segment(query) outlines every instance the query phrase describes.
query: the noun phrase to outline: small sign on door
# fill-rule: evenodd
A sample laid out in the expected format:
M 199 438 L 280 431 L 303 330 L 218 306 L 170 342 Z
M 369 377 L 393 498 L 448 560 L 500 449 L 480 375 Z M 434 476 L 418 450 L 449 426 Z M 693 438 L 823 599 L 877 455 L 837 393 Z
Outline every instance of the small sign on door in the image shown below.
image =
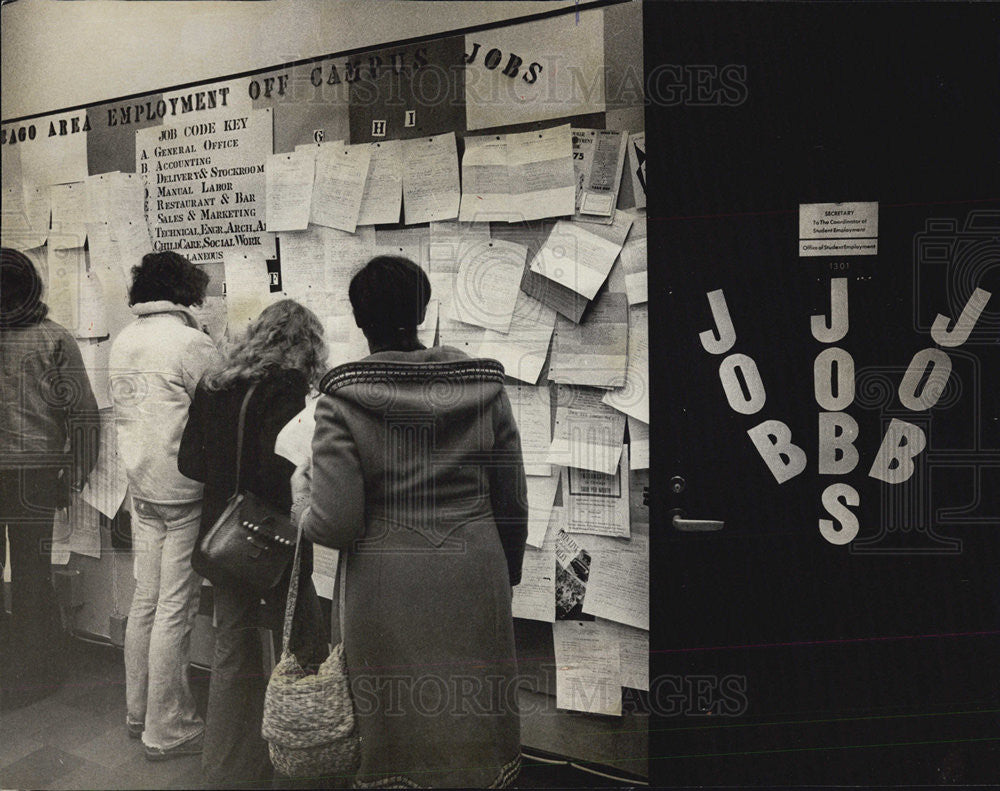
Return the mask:
M 876 255 L 878 246 L 878 202 L 852 202 L 848 203 L 827 203 L 799 204 L 799 257 Z

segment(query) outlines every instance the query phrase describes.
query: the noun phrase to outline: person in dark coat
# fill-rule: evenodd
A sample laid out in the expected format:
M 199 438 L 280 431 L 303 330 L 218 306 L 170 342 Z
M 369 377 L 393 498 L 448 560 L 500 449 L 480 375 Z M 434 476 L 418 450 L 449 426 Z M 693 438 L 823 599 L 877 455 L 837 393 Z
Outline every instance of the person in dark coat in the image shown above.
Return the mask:
M 366 334 L 371 354 L 363 360 L 339 366 L 323 377 L 317 409 L 311 472 L 302 466 L 293 478 L 294 498 L 311 486 L 311 498 L 301 517 L 305 535 L 316 543 L 341 550 L 341 572 L 346 575 L 344 648 L 356 713 L 361 757 L 355 787 L 505 787 L 512 783 L 520 770 L 520 737 L 516 685 L 517 674 L 511 608 L 512 586 L 519 583 L 527 530 L 526 486 L 520 440 L 504 385 L 503 367 L 495 360 L 473 359 L 450 347 L 423 348 L 416 337 L 430 294 L 429 280 L 416 264 L 404 258 L 381 256 L 371 260 L 351 281 L 349 295 L 356 321 Z
M 242 461 L 242 486 L 282 511 L 291 512 L 290 478 L 295 465 L 273 452 L 279 430 L 305 407 L 307 394 L 325 368 L 327 354 L 321 322 L 310 310 L 291 300 L 282 300 L 267 307 L 227 353 L 219 368 L 206 374 L 198 385 L 180 446 L 177 466 L 182 474 L 205 484 L 199 543 L 224 510 L 236 486 L 237 431 L 241 404 L 252 383 L 257 385 L 247 408 Z M 290 569 L 265 600 L 251 591 L 215 576 L 196 546 L 191 562 L 195 570 L 213 582 L 216 634 L 202 762 L 206 786 L 270 787 L 273 771 L 261 732 L 263 701 L 267 682 L 258 627 L 270 628 L 276 657 L 279 652 Z M 311 575 L 311 551 L 305 551 L 292 648 L 304 665 L 318 665 L 327 655 L 327 637 Z
M 9 709 L 28 704 L 57 690 L 61 681 L 64 637 L 51 577 L 51 557 L 46 548 L 51 538 L 55 510 L 68 506 L 71 489 L 81 490 L 97 459 L 100 427 L 98 408 L 77 342 L 63 326 L 47 318 L 48 308 L 42 300 L 43 283 L 31 260 L 19 251 L 3 247 L 0 260 L 0 484 L 0 569 L 4 562 L 6 540 L 10 543 L 12 615 L 8 621 L 0 589 L 0 708 Z

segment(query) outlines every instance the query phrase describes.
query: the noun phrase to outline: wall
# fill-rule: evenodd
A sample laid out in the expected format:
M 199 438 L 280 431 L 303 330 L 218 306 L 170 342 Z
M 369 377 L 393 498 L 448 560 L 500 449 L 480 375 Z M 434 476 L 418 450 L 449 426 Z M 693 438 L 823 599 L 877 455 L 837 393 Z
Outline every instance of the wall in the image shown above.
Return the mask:
M 119 0 L 93 0 L 77 3 L 54 0 L 18 0 L 2 7 L 2 80 L 4 88 L 0 102 L 0 115 L 6 120 L 281 64 L 301 59 L 549 11 L 574 4 L 573 0 L 542 2 L 425 2 L 421 0 L 296 0 L 176 2 L 123 2 Z

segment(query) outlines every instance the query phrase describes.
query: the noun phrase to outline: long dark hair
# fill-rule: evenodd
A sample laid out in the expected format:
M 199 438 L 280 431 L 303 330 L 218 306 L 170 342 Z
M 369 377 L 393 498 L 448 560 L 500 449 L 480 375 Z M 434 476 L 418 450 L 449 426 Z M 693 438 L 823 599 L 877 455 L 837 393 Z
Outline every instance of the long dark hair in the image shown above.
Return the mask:
M 35 266 L 27 256 L 16 250 L 4 247 L 0 249 L 0 324 L 3 328 L 30 326 L 40 323 L 48 315 L 48 307 L 42 300 L 43 282 Z

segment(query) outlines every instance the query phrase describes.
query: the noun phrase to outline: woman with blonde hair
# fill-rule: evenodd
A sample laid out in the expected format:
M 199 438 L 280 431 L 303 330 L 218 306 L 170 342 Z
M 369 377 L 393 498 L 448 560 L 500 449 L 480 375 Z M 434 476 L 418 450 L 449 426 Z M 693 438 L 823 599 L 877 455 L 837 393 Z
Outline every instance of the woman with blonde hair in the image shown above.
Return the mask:
M 288 513 L 292 505 L 290 481 L 295 465 L 273 452 L 277 433 L 305 406 L 307 393 L 326 369 L 327 350 L 320 320 L 307 308 L 287 298 L 268 306 L 228 350 L 220 366 L 204 375 L 197 388 L 180 448 L 178 466 L 182 474 L 205 483 L 201 530 L 202 538 L 222 513 L 236 485 L 238 420 L 245 395 L 254 387 L 247 406 L 241 464 L 241 486 Z M 261 604 L 259 595 L 229 580 L 216 578 L 196 548 L 191 565 L 214 584 L 216 635 L 202 763 L 207 787 L 268 785 L 273 775 L 266 743 L 260 734 L 267 677 L 263 667 L 258 627 L 269 628 L 278 651 L 290 570 Z M 327 640 L 317 597 L 311 582 L 311 547 L 305 546 L 302 579 L 295 618 L 298 643 L 291 646 L 303 665 L 319 664 L 326 656 Z

